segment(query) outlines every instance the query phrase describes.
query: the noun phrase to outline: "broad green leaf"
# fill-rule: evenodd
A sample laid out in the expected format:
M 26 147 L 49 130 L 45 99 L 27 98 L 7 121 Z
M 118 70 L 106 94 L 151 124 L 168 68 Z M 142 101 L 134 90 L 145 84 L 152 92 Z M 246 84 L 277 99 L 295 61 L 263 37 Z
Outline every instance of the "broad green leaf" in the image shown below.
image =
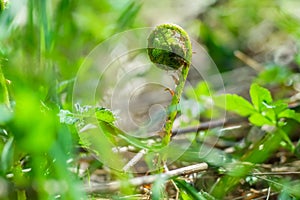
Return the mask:
M 274 106 L 270 106 L 264 103 L 262 104 L 266 107 L 263 107 L 260 114 L 270 121 L 274 124 L 276 124 L 277 118 L 274 108 Z
M 277 115 L 288 108 L 288 104 L 284 102 L 280 101 L 276 101 L 278 102 L 274 102 L 272 105 L 275 107 L 273 109 L 274 111 Z
M 112 141 L 114 140 L 113 137 L 118 137 L 128 144 L 130 144 L 140 149 L 147 149 L 149 148 L 145 143 L 144 144 L 140 138 L 136 138 L 125 133 L 116 127 L 112 124 L 101 121 L 98 122 L 101 129 L 107 137 L 111 139 Z
M 278 118 L 288 118 L 293 119 L 300 123 L 300 113 L 296 113 L 295 111 L 290 109 L 287 109 L 283 111 L 278 114 Z
M 271 125 L 275 125 L 274 123 L 261 114 L 259 113 L 255 113 L 253 114 L 249 117 L 249 121 L 254 125 L 256 126 Z
M 87 105 L 85 106 L 80 106 L 78 103 L 75 107 L 79 114 L 75 114 L 67 110 L 60 110 L 59 116 L 60 118 L 60 122 L 67 124 L 72 124 L 71 125 L 76 123 L 82 127 L 83 129 L 88 128 L 94 127 L 94 128 L 98 127 L 99 129 L 106 137 L 112 144 L 117 145 L 117 137 L 122 140 L 118 140 L 118 144 L 123 143 L 126 145 L 130 144 L 134 146 L 139 149 L 146 149 L 150 148 L 139 138 L 136 138 L 127 134 L 123 132 L 115 126 L 113 122 L 114 122 L 116 118 L 112 111 L 106 108 L 102 107 L 95 107 Z M 84 136 L 85 137 L 81 137 L 81 144 L 86 147 L 90 146 L 92 142 L 88 138 Z M 90 149 L 93 150 L 95 149 Z
M 245 99 L 235 94 L 224 94 L 226 95 L 221 95 L 214 97 L 214 102 L 217 106 L 227 110 L 230 111 L 234 112 L 242 116 L 248 116 L 255 112 L 255 111 L 252 105 Z
M 273 101 L 272 98 L 270 91 L 265 88 L 262 87 L 255 83 L 251 85 L 250 90 L 250 95 L 253 105 L 254 106 L 256 110 L 261 111 L 261 110 L 263 107 L 263 103 L 266 103 L 270 105 L 272 102 Z

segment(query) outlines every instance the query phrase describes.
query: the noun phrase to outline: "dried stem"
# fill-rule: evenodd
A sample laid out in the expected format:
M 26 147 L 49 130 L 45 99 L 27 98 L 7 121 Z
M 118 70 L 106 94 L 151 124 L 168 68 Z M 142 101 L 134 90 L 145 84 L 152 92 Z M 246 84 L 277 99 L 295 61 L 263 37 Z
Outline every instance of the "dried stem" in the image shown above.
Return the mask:
M 173 136 L 178 135 L 189 133 L 193 133 L 218 127 L 228 127 L 237 125 L 241 125 L 244 123 L 248 123 L 246 119 L 244 118 L 236 117 L 238 118 L 221 119 L 212 121 L 204 122 L 197 126 L 192 126 L 178 129 L 172 130 Z
M 123 171 L 126 172 L 128 172 L 129 169 L 135 165 L 136 165 L 137 162 L 141 160 L 144 155 L 149 151 L 145 149 L 142 149 L 123 167 Z
M 235 56 L 249 66 L 255 70 L 255 71 L 260 72 L 263 70 L 263 66 L 256 61 L 245 54 L 243 52 L 239 51 L 235 51 L 234 54 Z
M 157 180 L 160 179 L 170 179 L 177 176 L 187 175 L 190 174 L 195 173 L 206 170 L 209 166 L 205 163 L 201 163 L 193 165 L 184 167 L 169 171 L 164 173 L 152 175 L 133 178 L 129 180 L 129 184 L 132 186 L 138 186 L 146 184 L 151 184 Z M 122 182 L 118 181 L 115 181 L 104 184 L 91 184 L 91 186 L 83 188 L 88 193 L 113 192 L 119 190 L 121 187 Z

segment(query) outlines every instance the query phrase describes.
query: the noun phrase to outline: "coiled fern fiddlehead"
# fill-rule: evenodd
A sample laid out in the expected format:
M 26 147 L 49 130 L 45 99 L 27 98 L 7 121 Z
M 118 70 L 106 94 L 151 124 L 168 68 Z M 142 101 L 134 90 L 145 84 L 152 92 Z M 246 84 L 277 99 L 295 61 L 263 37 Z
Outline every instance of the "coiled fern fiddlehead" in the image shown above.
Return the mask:
M 151 33 L 148 38 L 148 55 L 151 61 L 158 67 L 164 70 L 180 70 L 179 80 L 175 90 L 170 104 L 167 110 L 167 116 L 166 121 L 164 126 L 162 142 L 163 145 L 168 145 L 171 139 L 172 134 L 172 130 L 173 124 L 178 112 L 178 106 L 188 74 L 191 62 L 192 54 L 192 49 L 191 42 L 186 32 L 182 28 L 177 25 L 173 24 L 163 24 L 156 27 Z

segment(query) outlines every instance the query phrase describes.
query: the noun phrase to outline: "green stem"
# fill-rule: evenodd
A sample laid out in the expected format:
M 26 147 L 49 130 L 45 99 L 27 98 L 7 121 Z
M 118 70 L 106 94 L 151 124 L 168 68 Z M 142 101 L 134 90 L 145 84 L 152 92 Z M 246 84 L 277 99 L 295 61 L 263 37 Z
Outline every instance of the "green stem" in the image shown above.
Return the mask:
M 167 146 L 169 143 L 171 139 L 172 133 L 173 124 L 176 118 L 178 111 L 178 106 L 185 84 L 189 70 L 190 66 L 188 63 L 185 63 L 182 68 L 181 74 L 179 78 L 179 83 L 176 88 L 171 102 L 167 110 L 168 113 L 167 118 L 165 125 L 165 134 L 162 140 L 162 142 L 163 146 Z
M 23 190 L 19 189 L 18 191 L 17 189 L 17 199 L 20 200 L 26 200 L 26 194 L 25 190 Z
M 48 29 L 47 12 L 46 5 L 46 1 L 42 0 L 40 0 L 37 7 L 39 14 L 39 19 L 40 37 L 40 65 L 44 70 L 45 68 L 45 56 L 47 52 L 47 41 Z
M 10 104 L 8 91 L 6 83 L 6 80 L 2 71 L 2 67 L 0 64 L 0 103 L 6 104 L 5 105 L 9 108 L 10 108 Z

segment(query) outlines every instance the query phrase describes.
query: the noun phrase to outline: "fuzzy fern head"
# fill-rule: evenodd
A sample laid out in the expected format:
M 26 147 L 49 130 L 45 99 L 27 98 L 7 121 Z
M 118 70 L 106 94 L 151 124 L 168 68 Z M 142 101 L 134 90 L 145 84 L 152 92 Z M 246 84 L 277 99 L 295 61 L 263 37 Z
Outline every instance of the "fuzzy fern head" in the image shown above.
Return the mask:
M 191 43 L 187 33 L 183 29 L 177 25 L 173 24 L 163 24 L 156 27 L 151 33 L 148 39 L 148 53 L 150 60 L 154 63 L 160 68 L 166 70 L 177 70 L 185 64 L 191 64 L 192 50 Z

